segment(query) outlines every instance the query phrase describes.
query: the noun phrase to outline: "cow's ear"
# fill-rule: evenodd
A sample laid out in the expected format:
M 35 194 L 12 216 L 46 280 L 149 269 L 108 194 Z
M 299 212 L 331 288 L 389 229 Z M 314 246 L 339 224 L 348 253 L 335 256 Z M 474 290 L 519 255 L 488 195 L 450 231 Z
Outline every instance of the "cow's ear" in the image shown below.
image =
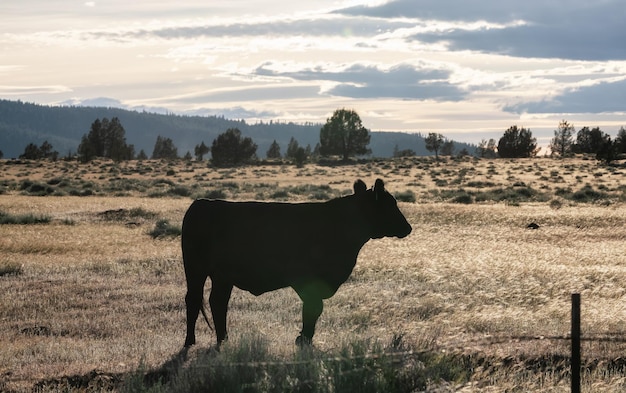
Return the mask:
M 374 190 L 377 192 L 381 192 L 385 191 L 384 184 L 383 180 L 379 178 L 375 181 Z
M 384 193 L 385 192 L 384 183 L 382 179 L 377 179 L 375 182 L 374 189 L 374 191 L 376 198 L 377 201 Z
M 354 183 L 354 187 L 353 185 L 355 195 L 359 195 L 365 193 L 367 188 L 365 183 L 361 180 L 359 179 Z

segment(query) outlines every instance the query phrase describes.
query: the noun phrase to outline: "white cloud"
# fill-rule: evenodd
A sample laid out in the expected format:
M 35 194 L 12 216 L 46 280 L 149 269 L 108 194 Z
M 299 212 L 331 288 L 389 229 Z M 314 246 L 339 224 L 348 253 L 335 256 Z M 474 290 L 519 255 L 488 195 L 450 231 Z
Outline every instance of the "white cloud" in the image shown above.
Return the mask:
M 22 86 L 0 85 L 0 95 L 13 96 L 17 96 L 34 94 L 53 95 L 51 94 L 67 93 L 72 91 L 72 89 L 66 86 L 58 85 L 36 86 Z

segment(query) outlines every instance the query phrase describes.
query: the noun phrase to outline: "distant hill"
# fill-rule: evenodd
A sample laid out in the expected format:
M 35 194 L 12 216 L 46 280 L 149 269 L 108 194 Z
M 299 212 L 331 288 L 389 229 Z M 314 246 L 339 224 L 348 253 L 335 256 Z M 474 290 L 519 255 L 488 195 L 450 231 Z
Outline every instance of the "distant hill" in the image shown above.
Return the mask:
M 188 151 L 193 154 L 195 145 L 203 141 L 209 146 L 215 138 L 229 128 L 238 128 L 244 136 L 250 136 L 258 146 L 257 155 L 262 159 L 274 139 L 280 144 L 282 154 L 286 151 L 289 140 L 293 137 L 303 146 L 310 145 L 312 149 L 319 141 L 319 132 L 322 124 L 303 124 L 276 122 L 249 124 L 242 120 L 231 120 L 216 116 L 189 116 L 131 111 L 117 108 L 70 106 L 46 106 L 18 101 L 0 100 L 0 149 L 4 154 L 4 158 L 15 158 L 24 152 L 24 148 L 30 143 L 40 144 L 47 140 L 61 156 L 76 152 L 82 136 L 89 132 L 91 124 L 97 119 L 118 117 L 125 130 L 127 143 L 134 145 L 136 153 L 143 149 L 150 157 L 158 135 L 173 139 L 181 157 Z M 425 148 L 423 137 L 419 134 L 372 131 L 370 146 L 373 157 L 392 157 L 396 144 L 400 150 L 411 149 L 418 155 L 432 155 Z M 471 152 L 475 151 L 473 146 L 461 143 L 455 143 L 455 151 L 466 148 Z

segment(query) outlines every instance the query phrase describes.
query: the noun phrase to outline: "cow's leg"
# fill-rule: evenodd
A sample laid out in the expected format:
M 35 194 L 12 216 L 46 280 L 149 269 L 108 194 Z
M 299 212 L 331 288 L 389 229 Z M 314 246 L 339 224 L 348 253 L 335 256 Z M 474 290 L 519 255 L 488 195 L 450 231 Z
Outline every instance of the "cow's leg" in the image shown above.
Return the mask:
M 299 294 L 303 302 L 302 315 L 302 319 L 303 327 L 299 337 L 295 340 L 297 345 L 309 345 L 312 343 L 312 339 L 315 332 L 315 326 L 317 321 L 323 310 L 323 302 L 321 297 L 319 296 L 308 294 Z
M 195 327 L 198 315 L 203 304 L 203 291 L 206 280 L 206 276 L 199 276 L 191 277 L 190 274 L 187 278 L 187 293 L 185 298 L 186 306 L 187 330 L 185 342 L 185 348 L 195 344 L 196 340 L 195 335 Z
M 227 337 L 227 330 L 226 326 L 227 312 L 228 305 L 232 291 L 233 285 L 217 280 L 212 280 L 212 287 L 209 300 L 217 337 L 217 341 L 218 347 Z

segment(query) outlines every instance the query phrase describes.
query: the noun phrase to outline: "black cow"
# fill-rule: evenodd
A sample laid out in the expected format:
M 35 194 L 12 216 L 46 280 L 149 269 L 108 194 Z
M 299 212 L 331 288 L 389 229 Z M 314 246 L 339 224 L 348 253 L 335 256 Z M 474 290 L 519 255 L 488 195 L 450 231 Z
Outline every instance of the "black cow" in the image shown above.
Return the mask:
M 185 215 L 182 227 L 182 248 L 187 286 L 186 302 L 187 324 L 186 347 L 195 344 L 195 326 L 200 310 L 204 315 L 203 290 L 207 277 L 211 277 L 212 285 L 209 301 L 216 332 L 218 345 L 227 337 L 226 321 L 227 309 L 233 285 L 257 295 L 284 287 L 293 287 L 303 302 L 302 321 L 304 325 L 296 344 L 307 344 L 311 342 L 317 320 L 323 310 L 323 300 L 332 296 L 351 274 L 361 248 L 369 239 L 390 236 L 404 238 L 413 230 L 398 208 L 395 198 L 385 190 L 383 180 L 377 179 L 372 190 L 367 190 L 364 182 L 359 180 L 354 183 L 354 194 L 321 203 L 296 203 L 231 202 L 219 200 L 198 199 L 192 203 Z

